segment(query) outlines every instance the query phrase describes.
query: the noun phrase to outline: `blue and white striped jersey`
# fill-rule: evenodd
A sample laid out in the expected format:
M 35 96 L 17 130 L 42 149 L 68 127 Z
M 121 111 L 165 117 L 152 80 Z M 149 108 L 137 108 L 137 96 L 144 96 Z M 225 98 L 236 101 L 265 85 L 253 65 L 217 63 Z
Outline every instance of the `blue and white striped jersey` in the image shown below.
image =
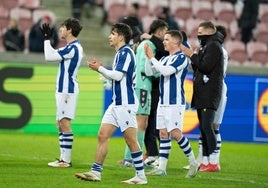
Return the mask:
M 161 73 L 160 80 L 160 97 L 159 104 L 164 105 L 185 105 L 186 103 L 184 88 L 184 82 L 187 72 L 187 68 L 189 63 L 187 57 L 180 51 L 172 55 L 164 57 L 158 62 L 164 66 L 171 66 L 175 68 L 176 72 L 170 75 L 164 76 Z
M 113 70 L 119 71 L 124 73 L 124 74 L 123 78 L 119 81 L 113 80 L 112 86 L 113 94 L 112 100 L 115 105 L 121 105 L 136 104 L 136 99 L 133 87 L 133 75 L 135 68 L 136 61 L 135 59 L 135 55 L 133 51 L 130 47 L 129 45 L 123 45 L 117 52 L 114 59 L 113 64 Z
M 227 50 L 223 47 L 225 46 L 222 46 L 223 55 L 224 61 L 223 69 L 224 73 L 223 71 L 224 78 L 226 75 L 228 63 L 228 59 L 229 59 Z
M 80 66 L 82 58 L 83 58 L 83 49 L 81 45 L 79 40 L 78 39 L 68 44 L 64 47 L 59 49 L 58 52 L 62 59 L 59 64 L 59 67 L 57 77 L 57 85 L 56 92 L 59 93 L 70 94 L 74 93 L 75 94 L 79 92 L 79 87 L 77 79 L 78 70 Z

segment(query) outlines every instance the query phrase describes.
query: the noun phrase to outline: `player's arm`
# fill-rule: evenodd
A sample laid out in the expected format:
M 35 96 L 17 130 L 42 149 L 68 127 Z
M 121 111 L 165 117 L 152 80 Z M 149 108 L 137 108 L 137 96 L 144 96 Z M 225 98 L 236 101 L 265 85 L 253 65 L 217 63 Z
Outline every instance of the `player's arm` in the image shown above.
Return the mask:
M 120 81 L 123 77 L 124 73 L 116 70 L 109 70 L 105 68 L 102 66 L 101 65 L 98 69 L 98 73 L 99 72 L 105 76 L 105 77 L 113 80 Z
M 44 39 L 44 48 L 45 60 L 48 61 L 52 61 L 61 60 L 62 58 L 58 52 L 58 51 L 54 49 L 51 45 L 50 39 L 52 36 L 52 29 L 48 26 L 50 25 L 45 23 L 40 27 L 40 31 L 42 32 Z
M 153 56 L 154 58 L 154 54 L 151 48 L 148 43 L 145 43 L 144 46 L 144 52 L 146 56 L 145 67 L 145 74 L 148 76 L 152 76 L 157 73 L 157 72 L 153 66 L 151 59 Z
M 111 70 L 107 69 L 104 67 L 103 67 L 101 62 L 97 60 L 94 59 L 94 60 L 88 63 L 89 68 L 91 68 L 93 70 L 97 71 L 102 74 L 105 78 L 114 80 L 119 81 L 121 80 L 124 74 L 125 73 L 115 70 Z
M 58 50 L 55 50 L 51 45 L 50 40 L 45 40 L 44 43 L 44 48 L 45 60 L 48 61 L 54 61 L 61 60 L 62 58 L 58 52 Z
M 163 65 L 153 57 L 152 59 L 151 57 L 151 61 L 153 65 L 153 66 L 157 72 L 158 72 L 164 76 L 167 76 L 175 73 L 176 71 L 176 69 L 172 66 L 165 66 Z
M 146 76 L 152 76 L 156 74 L 157 72 L 153 66 L 152 65 L 151 60 L 147 59 L 145 63 L 145 72 Z
M 147 57 L 150 61 L 153 66 L 152 68 L 153 68 L 158 72 L 160 72 L 163 76 L 167 76 L 172 74 L 176 72 L 176 69 L 172 66 L 165 66 L 161 64 L 161 60 L 164 58 L 160 59 L 160 62 L 155 58 L 153 52 L 147 43 L 144 45 L 144 49 Z

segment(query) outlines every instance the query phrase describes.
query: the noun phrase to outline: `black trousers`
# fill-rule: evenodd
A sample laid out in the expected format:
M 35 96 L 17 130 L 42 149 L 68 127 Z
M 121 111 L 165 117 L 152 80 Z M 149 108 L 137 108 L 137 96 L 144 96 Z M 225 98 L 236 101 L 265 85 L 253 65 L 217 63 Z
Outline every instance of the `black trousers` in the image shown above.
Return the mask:
M 253 35 L 252 30 L 253 32 L 254 27 L 245 27 L 247 28 L 242 28 L 241 33 L 241 41 L 245 44 L 246 44 L 251 40 Z
M 156 111 L 155 109 L 152 113 L 152 110 L 149 116 L 147 130 L 146 128 L 144 142 L 145 143 L 146 151 L 147 156 L 158 156 L 159 152 L 159 146 L 158 142 L 159 138 L 159 130 L 156 129 Z
M 145 133 L 144 143 L 146 148 L 146 152 L 147 156 L 158 156 L 159 152 L 159 142 L 158 144 L 159 138 L 159 130 L 156 129 L 156 123 L 157 109 L 159 98 L 160 93 L 159 95 L 158 83 L 153 83 L 157 85 L 157 87 L 153 88 L 153 89 L 151 93 L 151 109 L 150 114 L 148 118 L 148 125 L 146 130 Z
M 213 127 L 213 122 L 215 115 L 215 113 L 216 111 L 212 109 L 197 109 L 197 113 L 200 125 L 201 138 L 202 142 L 203 151 L 203 156 L 208 156 L 213 153 L 214 150 L 216 150 L 216 146 L 217 142 Z

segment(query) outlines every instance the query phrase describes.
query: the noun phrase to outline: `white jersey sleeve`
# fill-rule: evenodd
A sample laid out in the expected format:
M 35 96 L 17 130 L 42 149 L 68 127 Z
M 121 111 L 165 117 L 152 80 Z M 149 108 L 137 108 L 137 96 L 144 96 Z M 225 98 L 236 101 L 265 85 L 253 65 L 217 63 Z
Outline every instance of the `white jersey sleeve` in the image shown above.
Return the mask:
M 55 61 L 62 60 L 62 58 L 58 52 L 58 50 L 54 49 L 51 45 L 51 44 L 50 40 L 45 40 L 44 43 L 44 48 L 45 60 L 48 61 Z
M 120 81 L 123 77 L 124 73 L 123 75 L 123 72 L 118 71 L 114 70 L 109 70 L 105 68 L 102 66 L 100 66 L 98 70 L 102 75 L 103 73 L 103 76 L 109 79 L 116 80 L 116 81 Z
M 153 66 L 157 72 L 160 72 L 163 76 L 167 76 L 175 73 L 176 72 L 176 68 L 175 68 L 172 66 L 168 66 L 162 65 L 159 61 L 154 58 L 151 59 L 151 60 L 153 64 Z

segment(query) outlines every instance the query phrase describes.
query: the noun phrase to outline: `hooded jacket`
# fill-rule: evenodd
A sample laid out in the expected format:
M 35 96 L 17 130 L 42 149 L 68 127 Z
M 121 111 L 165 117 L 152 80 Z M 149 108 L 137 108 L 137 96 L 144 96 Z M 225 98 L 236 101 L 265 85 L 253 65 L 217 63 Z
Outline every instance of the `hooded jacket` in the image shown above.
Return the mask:
M 223 54 L 221 44 L 223 41 L 223 35 L 218 32 L 209 36 L 206 41 L 205 45 L 200 48 L 198 54 L 193 54 L 190 59 L 191 59 L 192 65 L 194 72 L 193 94 L 191 104 L 191 106 L 197 109 L 212 109 L 216 110 L 218 108 L 220 101 L 222 89 L 223 71 Z

